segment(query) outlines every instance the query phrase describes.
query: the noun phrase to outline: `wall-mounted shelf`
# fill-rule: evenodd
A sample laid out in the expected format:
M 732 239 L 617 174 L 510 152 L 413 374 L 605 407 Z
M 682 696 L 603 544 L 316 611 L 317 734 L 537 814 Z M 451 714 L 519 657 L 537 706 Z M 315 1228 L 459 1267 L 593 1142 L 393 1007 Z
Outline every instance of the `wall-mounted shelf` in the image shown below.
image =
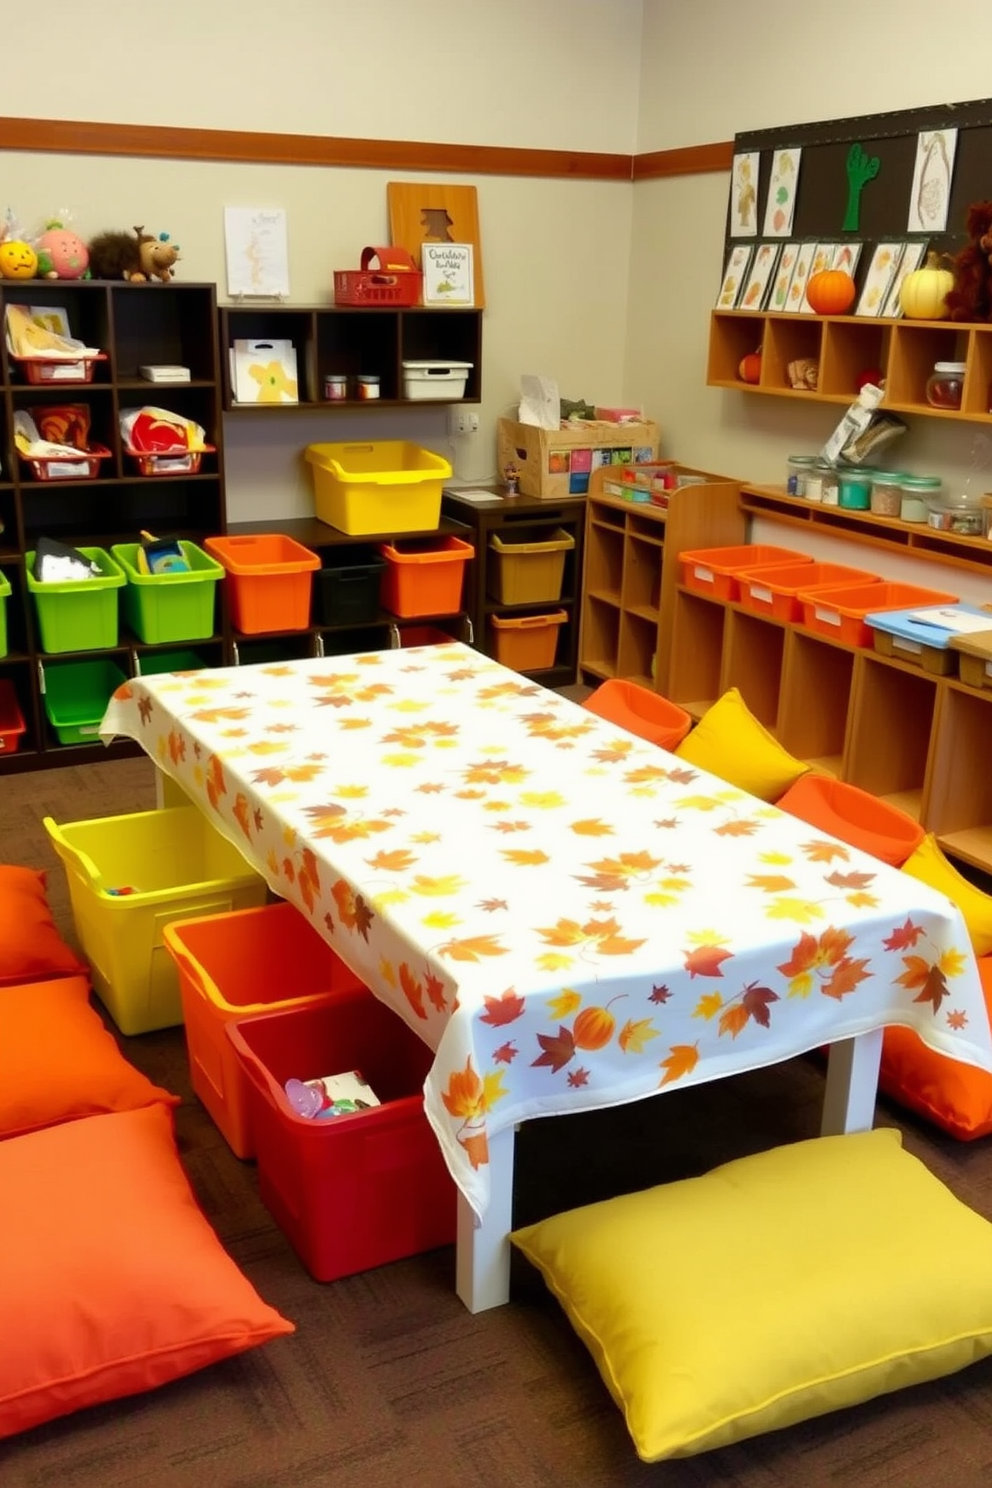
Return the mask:
M 706 384 L 750 393 L 779 395 L 797 402 L 851 403 L 858 395 L 858 378 L 868 370 L 880 372 L 886 385 L 882 408 L 895 413 L 921 415 L 944 420 L 992 423 L 992 323 L 957 323 L 738 311 L 712 311 L 711 316 Z M 959 410 L 937 410 L 926 401 L 925 386 L 936 361 L 958 361 L 966 364 L 962 405 Z M 818 380 L 816 390 L 791 388 L 788 363 L 805 357 L 818 362 Z M 760 382 L 746 384 L 737 373 L 742 357 L 757 350 L 762 352 Z

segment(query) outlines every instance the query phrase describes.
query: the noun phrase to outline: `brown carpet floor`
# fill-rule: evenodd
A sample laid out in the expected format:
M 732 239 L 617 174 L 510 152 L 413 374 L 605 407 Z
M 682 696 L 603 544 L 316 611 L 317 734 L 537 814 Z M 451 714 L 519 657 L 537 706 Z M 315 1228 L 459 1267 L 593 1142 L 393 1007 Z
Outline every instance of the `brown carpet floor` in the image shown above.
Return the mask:
M 708 1455 L 650 1466 L 642 1465 L 586 1351 L 541 1283 L 519 1263 L 511 1305 L 472 1318 L 453 1292 L 453 1250 L 446 1249 L 324 1286 L 312 1281 L 258 1199 L 255 1167 L 234 1158 L 189 1088 L 182 1029 L 119 1040 L 128 1059 L 183 1097 L 176 1125 L 182 1156 L 200 1202 L 226 1247 L 266 1299 L 298 1324 L 296 1334 L 140 1397 L 83 1411 L 0 1444 L 2 1488 L 473 1488 L 647 1488 L 988 1488 L 992 1480 L 992 1360 L 957 1375 Z M 812 1060 L 798 1062 L 610 1112 L 529 1123 L 518 1136 L 517 1223 L 592 1199 L 698 1172 L 736 1155 L 817 1133 L 823 1071 Z M 152 766 L 142 759 L 0 778 L 0 860 L 50 869 L 50 899 L 64 934 L 74 938 L 63 873 L 40 824 L 45 813 L 65 822 L 153 806 Z M 879 1121 L 902 1126 L 906 1144 L 964 1200 L 992 1219 L 992 1144 L 959 1144 L 881 1104 Z M 753 1277 L 746 1236 L 728 1236 L 728 1251 L 739 1245 L 742 1285 Z M 954 1266 L 954 1257 L 920 1254 L 920 1291 L 931 1266 Z

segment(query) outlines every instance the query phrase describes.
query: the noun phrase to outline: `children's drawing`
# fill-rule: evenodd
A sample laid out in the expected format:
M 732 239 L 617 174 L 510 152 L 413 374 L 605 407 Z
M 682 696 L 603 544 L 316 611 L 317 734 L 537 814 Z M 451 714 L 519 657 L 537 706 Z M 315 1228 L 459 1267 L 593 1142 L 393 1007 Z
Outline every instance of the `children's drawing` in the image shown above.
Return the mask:
M 909 232 L 942 232 L 946 229 L 957 134 L 956 128 L 919 133 L 907 225 Z
M 904 244 L 900 242 L 883 242 L 876 245 L 855 311 L 856 316 L 880 316 L 892 281 L 903 252 Z
M 902 314 L 900 294 L 902 284 L 907 276 L 921 265 L 928 245 L 926 241 L 914 241 L 906 244 L 893 279 L 881 314 L 887 318 L 899 318 Z
M 733 156 L 731 188 L 730 235 L 734 237 L 757 235 L 757 191 L 760 161 L 760 152 L 750 152 Z
M 763 235 L 773 237 L 787 237 L 792 230 L 801 155 L 801 147 L 774 151 L 765 210 Z
M 772 311 L 785 311 L 788 307 L 788 294 L 800 245 L 794 241 L 784 245 L 778 265 L 768 306 Z
M 861 242 L 855 241 L 837 245 L 831 259 L 829 267 L 833 270 L 839 270 L 847 273 L 853 278 L 859 261 L 862 247 Z
M 762 309 L 781 249 L 781 245 L 776 243 L 762 243 L 757 248 L 740 303 L 740 309 L 757 311 Z
M 830 268 L 835 254 L 841 245 L 833 241 L 816 244 L 808 273 L 809 277 L 816 273 L 822 272 Z
M 786 308 L 790 311 L 812 313 L 812 309 L 808 304 L 805 297 L 806 288 L 819 247 L 814 243 L 806 243 L 801 245 L 798 252 L 791 282 L 789 288 Z
M 860 223 L 860 207 L 861 195 L 868 182 L 877 176 L 880 168 L 880 158 L 866 153 L 860 143 L 855 142 L 851 145 L 846 162 L 846 171 L 848 179 L 848 194 L 846 210 L 841 230 L 853 232 L 858 231 Z
M 753 250 L 751 245 L 738 244 L 732 248 L 728 258 L 717 302 L 717 309 L 736 309 Z

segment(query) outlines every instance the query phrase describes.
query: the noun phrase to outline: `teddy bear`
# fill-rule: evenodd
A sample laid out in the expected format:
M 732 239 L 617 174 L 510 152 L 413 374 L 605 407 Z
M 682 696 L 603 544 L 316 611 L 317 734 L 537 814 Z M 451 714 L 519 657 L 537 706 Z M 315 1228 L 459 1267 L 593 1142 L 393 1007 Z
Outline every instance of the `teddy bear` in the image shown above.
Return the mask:
M 135 226 L 133 237 L 124 231 L 109 231 L 98 235 L 89 243 L 89 266 L 94 279 L 112 279 L 121 278 L 132 283 L 141 283 L 155 278 L 167 283 L 173 278 L 172 265 L 180 259 L 179 246 L 172 244 L 167 233 L 160 234 L 158 238 L 144 233 L 143 226 Z
M 954 284 L 945 299 L 948 318 L 958 321 L 983 321 L 992 319 L 992 199 L 971 204 L 967 212 L 966 229 L 970 243 L 953 258 Z

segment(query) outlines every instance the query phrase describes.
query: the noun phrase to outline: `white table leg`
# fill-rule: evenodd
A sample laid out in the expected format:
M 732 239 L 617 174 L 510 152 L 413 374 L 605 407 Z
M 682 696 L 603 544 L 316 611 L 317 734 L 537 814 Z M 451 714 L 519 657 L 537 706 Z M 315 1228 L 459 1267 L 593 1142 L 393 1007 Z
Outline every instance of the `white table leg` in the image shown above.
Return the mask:
M 459 1193 L 458 1200 L 456 1271 L 456 1293 L 472 1314 L 507 1303 L 509 1299 L 510 1257 L 509 1233 L 512 1227 L 514 1147 L 515 1128 L 511 1126 L 489 1139 L 490 1202 L 483 1221 L 479 1223 L 468 1201 Z
M 883 1030 L 879 1028 L 850 1039 L 840 1041 L 830 1046 L 820 1135 L 827 1136 L 869 1130 L 873 1126 L 882 1044 Z

